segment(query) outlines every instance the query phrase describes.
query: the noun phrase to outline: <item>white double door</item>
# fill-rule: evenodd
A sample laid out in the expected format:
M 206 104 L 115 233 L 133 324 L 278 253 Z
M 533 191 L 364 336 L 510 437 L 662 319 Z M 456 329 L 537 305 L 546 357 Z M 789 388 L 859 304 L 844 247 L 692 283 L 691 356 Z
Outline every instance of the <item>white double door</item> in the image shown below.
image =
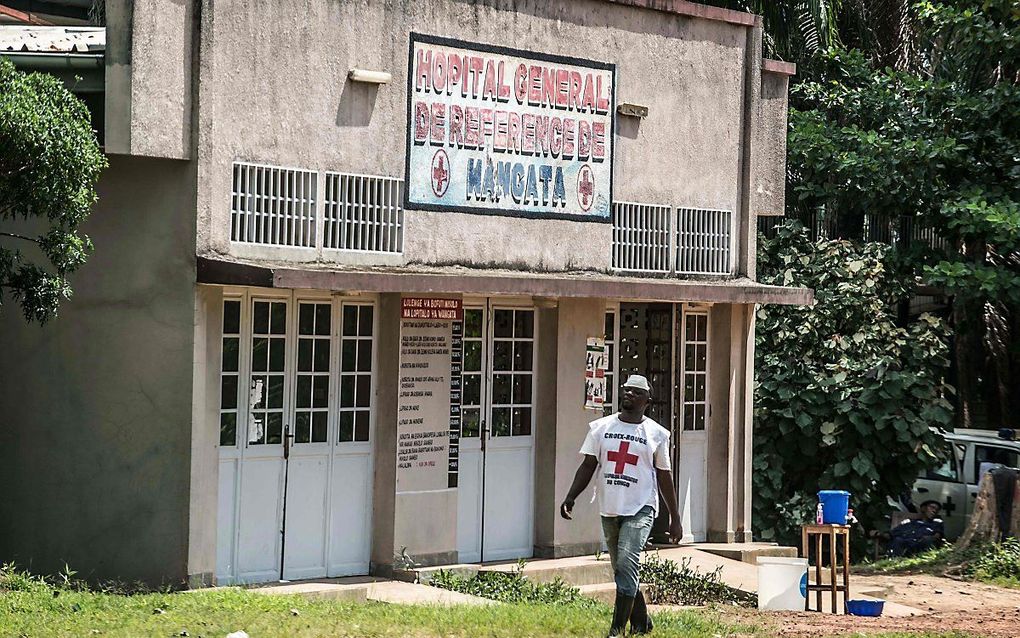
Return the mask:
M 224 300 L 221 399 L 217 580 L 222 583 L 259 582 L 363 574 L 368 572 L 371 540 L 372 416 L 375 316 L 372 302 L 288 295 L 277 298 L 244 292 Z
M 464 304 L 464 353 L 462 377 L 462 422 L 459 449 L 457 545 L 460 562 L 477 562 L 532 557 L 534 549 L 534 458 L 535 436 L 534 392 L 536 340 L 534 311 L 532 307 L 507 305 L 487 301 L 472 305 Z

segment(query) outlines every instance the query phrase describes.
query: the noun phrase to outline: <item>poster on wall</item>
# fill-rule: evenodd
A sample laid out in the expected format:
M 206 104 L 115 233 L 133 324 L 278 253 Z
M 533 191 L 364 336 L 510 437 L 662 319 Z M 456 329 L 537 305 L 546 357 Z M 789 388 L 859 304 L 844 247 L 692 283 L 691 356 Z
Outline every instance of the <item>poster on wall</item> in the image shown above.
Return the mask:
M 604 409 L 607 387 L 606 373 L 608 369 L 608 360 L 609 354 L 603 337 L 588 337 L 586 345 L 585 388 L 585 408 L 600 411 Z
M 615 99 L 615 64 L 473 43 L 412 33 L 409 46 L 405 208 L 609 222 L 612 197 L 612 170 Z
M 462 328 L 463 310 L 459 299 L 408 297 L 402 299 L 400 342 L 399 390 L 397 410 L 397 456 L 396 493 L 444 490 L 456 487 L 456 472 L 459 454 L 460 382 L 461 350 L 460 335 Z

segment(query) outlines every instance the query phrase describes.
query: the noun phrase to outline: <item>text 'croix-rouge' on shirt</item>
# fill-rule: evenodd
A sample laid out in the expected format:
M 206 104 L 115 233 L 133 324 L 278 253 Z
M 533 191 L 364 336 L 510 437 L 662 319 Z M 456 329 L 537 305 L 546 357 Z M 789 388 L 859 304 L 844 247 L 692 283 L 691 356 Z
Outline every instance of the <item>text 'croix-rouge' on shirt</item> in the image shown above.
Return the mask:
M 651 505 L 657 515 L 658 509 L 658 495 L 656 469 L 671 470 L 668 441 L 670 433 L 651 418 L 643 417 L 641 423 L 629 423 L 622 421 L 618 413 L 591 422 L 580 454 L 593 456 L 599 461 L 599 474 L 596 486 L 601 516 L 631 516 L 647 505 Z

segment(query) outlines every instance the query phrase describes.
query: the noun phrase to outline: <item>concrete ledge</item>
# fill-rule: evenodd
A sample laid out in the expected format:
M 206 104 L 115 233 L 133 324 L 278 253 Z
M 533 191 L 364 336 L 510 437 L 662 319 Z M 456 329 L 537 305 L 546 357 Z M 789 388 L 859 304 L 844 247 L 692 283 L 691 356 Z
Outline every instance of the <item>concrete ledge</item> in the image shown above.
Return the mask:
M 369 293 L 396 292 L 429 294 L 450 293 L 489 295 L 525 295 L 554 298 L 593 298 L 630 299 L 642 301 L 699 302 L 750 304 L 811 305 L 814 300 L 813 290 L 806 288 L 767 285 L 743 278 L 691 279 L 640 277 L 592 272 L 539 272 L 470 268 L 455 266 L 424 266 L 359 268 L 327 267 L 309 263 L 302 268 L 297 264 L 272 264 L 254 265 L 217 257 L 198 257 L 197 280 L 199 284 L 248 285 L 288 289 L 306 289 Z
M 539 559 L 558 558 L 564 558 L 588 555 L 592 555 L 601 550 L 602 544 L 600 540 L 597 542 L 592 542 L 558 545 L 549 546 L 547 545 L 534 547 L 534 557 Z
M 477 564 L 455 564 L 421 568 L 413 571 L 394 572 L 394 579 L 410 582 L 416 581 L 421 584 L 426 584 L 430 583 L 434 575 L 442 571 L 450 572 L 465 578 L 469 578 L 477 574 L 480 570 L 481 566 Z
M 371 584 L 368 588 L 367 598 L 374 601 L 395 604 L 482 605 L 489 605 L 500 604 L 495 601 L 488 599 L 420 584 L 395 581 L 388 581 Z
M 548 583 L 559 579 L 569 584 L 576 586 L 610 583 L 614 581 L 614 576 L 608 555 L 597 561 L 590 555 L 588 556 L 545 560 L 526 563 L 522 572 L 524 577 L 535 583 Z M 481 567 L 480 571 L 496 571 L 511 572 L 517 570 L 517 562 L 504 564 L 486 565 Z
M 611 606 L 615 605 L 616 586 L 614 582 L 590 585 L 583 585 L 578 587 L 580 594 Z M 645 583 L 639 585 L 639 590 L 647 595 L 648 587 Z
M 789 76 L 796 76 L 797 68 L 795 63 L 770 59 L 763 59 L 762 64 L 762 70 L 763 72 Z
M 268 595 L 295 595 L 311 599 L 344 600 L 354 602 L 365 602 L 368 598 L 368 593 L 371 582 L 345 582 L 347 579 L 335 579 L 324 581 L 309 581 L 274 585 L 252 588 L 252 592 Z
M 757 557 L 783 557 L 794 558 L 798 556 L 798 550 L 794 547 L 786 547 L 768 543 L 701 543 L 693 545 L 697 549 L 724 558 L 756 565 Z
M 755 14 L 717 7 L 681 0 L 606 0 L 612 3 L 653 10 L 672 14 L 718 21 L 745 26 L 753 26 L 758 18 Z

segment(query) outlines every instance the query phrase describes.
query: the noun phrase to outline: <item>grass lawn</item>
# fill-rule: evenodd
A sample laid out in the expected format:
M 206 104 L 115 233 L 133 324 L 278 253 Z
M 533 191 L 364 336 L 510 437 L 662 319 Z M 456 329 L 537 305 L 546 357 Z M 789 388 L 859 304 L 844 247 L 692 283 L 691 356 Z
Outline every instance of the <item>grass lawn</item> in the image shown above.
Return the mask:
M 0 636 L 23 637 L 62 636 L 174 637 L 178 636 L 222 638 L 232 631 L 244 630 L 253 638 L 293 636 L 411 636 L 418 637 L 449 636 L 590 636 L 604 636 L 610 619 L 608 606 L 595 611 L 555 605 L 510 605 L 441 607 L 311 601 L 296 597 L 263 595 L 237 589 L 190 593 L 123 595 L 38 588 L 32 591 L 0 591 Z M 732 625 L 720 620 L 715 612 L 685 611 L 657 613 L 654 636 L 720 638 L 730 636 L 768 636 L 773 632 L 753 627 Z M 955 638 L 958 634 L 923 634 L 927 638 Z M 917 636 L 922 634 L 886 634 L 886 638 Z
M 22 573 L 0 570 L 0 637 L 98 636 L 129 637 L 190 637 L 223 638 L 231 632 L 243 630 L 253 638 L 330 636 L 499 637 L 604 636 L 610 621 L 611 610 L 606 605 L 588 606 L 549 604 L 507 604 L 487 606 L 405 606 L 376 603 L 355 603 L 304 599 L 300 597 L 267 595 L 237 588 L 174 593 L 123 594 L 91 591 L 78 587 L 56 586 Z M 655 614 L 657 637 L 723 638 L 736 636 L 762 638 L 775 634 L 768 622 L 756 623 L 756 618 L 743 617 L 738 625 L 717 611 L 670 611 Z M 963 638 L 961 633 L 890 634 L 883 638 L 913 637 L 938 638 Z
M 512 605 L 435 607 L 306 600 L 298 597 L 264 595 L 238 589 L 168 594 L 121 595 L 37 588 L 33 591 L 11 591 L 0 593 L 0 636 L 159 636 L 222 637 L 231 632 L 244 629 L 253 638 L 283 636 L 603 636 L 610 619 L 610 609 L 586 610 L 568 606 L 546 605 Z M 659 615 L 655 634 L 663 638 L 677 636 L 705 637 L 737 635 L 739 628 L 725 625 L 712 614 L 684 612 Z

